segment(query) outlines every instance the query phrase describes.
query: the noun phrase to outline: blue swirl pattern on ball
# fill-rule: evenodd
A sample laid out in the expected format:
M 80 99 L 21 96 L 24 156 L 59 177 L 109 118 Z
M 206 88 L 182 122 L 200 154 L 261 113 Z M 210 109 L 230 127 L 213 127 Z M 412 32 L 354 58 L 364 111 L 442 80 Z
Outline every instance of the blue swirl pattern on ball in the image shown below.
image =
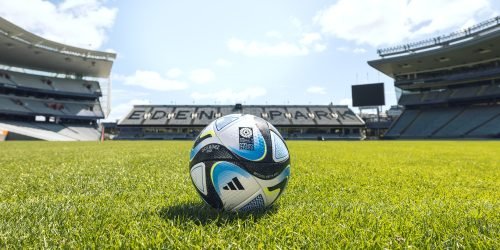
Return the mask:
M 255 132 L 254 131 L 253 139 L 255 142 L 253 150 L 241 149 L 238 147 L 230 146 L 230 149 L 239 156 L 252 161 L 258 161 L 262 160 L 265 156 L 267 152 L 266 143 L 263 136 L 262 135 L 257 129 L 255 134 Z

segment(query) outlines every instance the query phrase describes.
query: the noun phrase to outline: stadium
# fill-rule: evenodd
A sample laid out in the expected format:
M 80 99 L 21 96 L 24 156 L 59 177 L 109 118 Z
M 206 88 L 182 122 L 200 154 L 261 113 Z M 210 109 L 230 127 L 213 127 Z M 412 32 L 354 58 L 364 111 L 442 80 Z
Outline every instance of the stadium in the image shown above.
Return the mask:
M 100 137 L 98 120 L 106 117 L 110 110 L 109 99 L 110 89 L 109 78 L 115 54 L 82 49 L 50 41 L 31 33 L 0 17 L 0 129 L 2 133 L 2 140 L 36 140 L 59 141 L 97 141 Z
M 138 78 L 127 75 L 111 88 L 112 75 L 125 68 L 123 61 L 127 58 L 134 62 L 132 70 L 143 69 L 143 64 L 179 60 L 179 55 L 168 48 L 177 40 L 190 45 L 195 40 L 197 46 L 188 46 L 189 53 L 201 58 L 199 50 L 218 50 L 210 39 L 193 39 L 192 33 L 210 31 L 221 26 L 217 21 L 173 8 L 178 2 L 163 3 L 172 9 L 141 2 L 127 2 L 113 31 L 127 33 L 115 38 L 120 45 L 133 41 L 114 53 L 92 50 L 53 41 L 22 28 L 25 23 L 4 18 L 0 9 L 0 212 L 0 248 L 141 249 L 499 249 L 500 243 L 500 56 L 500 16 L 450 34 L 376 51 L 380 58 L 360 61 L 364 66 L 392 78 L 389 90 L 397 92 L 397 103 L 382 113 L 381 109 L 392 102 L 386 100 L 387 85 L 382 82 L 350 85 L 352 105 L 330 103 L 299 105 L 302 101 L 279 105 L 240 102 L 208 104 L 175 104 L 175 91 L 184 91 L 181 76 L 166 78 L 169 72 L 147 79 L 164 85 L 147 93 L 137 82 Z M 94 7 L 107 1 L 63 1 L 59 5 L 48 1 L 40 1 L 55 6 L 53 15 L 90 17 L 89 24 L 105 20 L 106 8 L 95 13 Z M 265 11 L 273 6 L 254 2 L 238 12 L 235 6 L 211 2 L 202 12 L 231 15 L 222 21 L 229 30 L 228 20 L 235 23 L 249 12 L 253 24 L 257 15 L 267 22 Z M 321 53 L 326 47 L 316 41 L 326 40 L 327 35 L 310 34 L 298 42 L 302 46 L 294 57 L 311 64 L 311 53 Z M 162 102 L 127 102 L 126 109 L 110 102 L 112 98 L 133 98 L 160 93 Z M 331 53 L 343 64 L 361 58 L 358 50 L 352 55 L 340 54 L 349 49 L 343 48 Z M 245 55 L 251 62 L 277 64 L 293 59 L 257 59 L 256 54 Z M 201 21 L 193 25 L 184 19 L 170 22 L 160 18 L 180 14 Z M 225 74 L 245 78 L 225 62 L 218 65 Z M 217 84 L 212 82 L 194 84 L 192 88 L 209 89 Z M 44 19 L 52 19 L 42 7 L 33 11 Z M 281 39 L 281 33 L 268 31 L 266 38 Z M 116 119 L 111 115 L 113 108 L 126 111 Z M 272 71 L 274 77 L 291 80 L 289 76 Z M 318 101 L 327 94 L 316 87 Z M 71 29 L 83 33 L 81 27 L 72 22 Z M 254 52 L 263 44 L 249 42 Z M 157 33 L 166 33 L 169 39 L 158 39 Z M 280 13 L 290 14 L 278 3 Z M 294 27 L 309 28 L 294 21 Z M 378 29 L 378 23 L 369 25 L 370 29 Z M 164 47 L 151 45 L 160 40 Z M 300 84 L 299 94 L 307 92 Z M 272 97 L 289 93 L 271 93 Z M 355 1 L 338 1 L 344 5 Z M 29 3 L 19 9 L 30 9 Z M 18 2 L 6 1 L 5 6 Z M 297 3 L 286 2 L 291 8 Z
M 500 138 L 500 132 L 500 50 L 498 46 L 500 39 L 500 18 L 496 17 L 480 23 L 464 30 L 418 42 L 385 49 L 379 49 L 378 54 L 383 58 L 368 62 L 371 66 L 394 79 L 394 83 L 398 96 L 398 104 L 405 107 L 405 112 L 391 125 L 384 138 L 396 139 L 457 138 Z

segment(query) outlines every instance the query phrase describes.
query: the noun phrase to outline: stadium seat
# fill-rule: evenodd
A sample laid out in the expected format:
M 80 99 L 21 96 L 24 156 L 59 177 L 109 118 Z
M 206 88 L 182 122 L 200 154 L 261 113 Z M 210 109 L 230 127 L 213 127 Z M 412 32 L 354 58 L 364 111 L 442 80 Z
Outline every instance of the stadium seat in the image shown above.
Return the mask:
M 465 137 L 468 132 L 480 126 L 486 122 L 492 119 L 497 115 L 500 114 L 499 108 L 495 106 L 489 107 L 469 107 L 452 121 L 438 131 L 433 137 L 440 138 L 454 138 Z

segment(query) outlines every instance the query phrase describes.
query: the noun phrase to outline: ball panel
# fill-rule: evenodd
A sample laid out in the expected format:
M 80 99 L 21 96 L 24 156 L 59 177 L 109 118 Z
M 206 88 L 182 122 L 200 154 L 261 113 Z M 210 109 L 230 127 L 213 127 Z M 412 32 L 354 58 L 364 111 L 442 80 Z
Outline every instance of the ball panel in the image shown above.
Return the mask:
M 190 160 L 191 162 L 194 158 L 200 151 L 203 148 L 207 145 L 212 144 L 220 144 L 220 140 L 216 137 L 206 137 L 202 139 L 201 140 L 201 141 L 193 147 L 190 153 Z
M 251 201 L 246 201 L 242 203 L 239 207 L 235 208 L 235 211 L 243 212 L 247 212 L 256 210 L 261 209 L 265 207 L 265 204 L 263 196 L 259 191 L 258 193 L 248 199 Z
M 241 114 L 234 114 L 232 115 L 228 115 L 220 118 L 215 121 L 215 126 L 218 132 L 219 131 L 221 130 L 231 123 L 235 121 L 241 117 Z
M 264 193 L 265 205 L 268 206 L 275 202 L 281 195 L 285 189 L 287 185 L 290 175 L 290 166 L 287 166 L 279 175 L 274 178 L 269 180 L 265 180 L 257 178 L 255 178 L 261 187 Z
M 288 150 L 284 142 L 281 137 L 278 136 L 275 132 L 271 132 L 272 148 L 273 148 L 272 153 L 273 160 L 276 162 L 281 162 L 287 159 L 288 159 L 289 155 Z
M 289 159 L 285 160 L 285 161 L 277 163 L 273 162 L 269 163 L 255 162 L 242 162 L 240 165 L 250 173 L 255 176 L 261 179 L 268 180 L 272 179 L 279 175 L 289 164 L 290 160 Z
M 210 124 L 202 130 L 195 140 L 193 147 L 195 147 L 201 142 L 206 139 L 213 137 L 216 137 L 215 132 L 213 129 L 213 123 L 215 122 L 213 122 Z
M 212 167 L 216 163 L 212 161 L 208 161 L 203 163 L 205 164 L 204 174 L 206 182 L 206 190 L 207 190 L 206 194 L 202 193 L 197 187 L 196 189 L 201 198 L 209 205 L 217 209 L 223 209 L 223 204 L 221 199 L 220 198 L 213 185 L 211 178 L 209 177 L 211 173 Z
M 212 143 L 204 145 L 200 148 L 193 158 L 191 160 L 191 167 L 199 162 L 208 161 L 238 161 L 238 158 L 226 148 L 218 142 L 219 143 Z
M 269 130 L 275 133 L 281 137 L 282 137 L 278 130 L 270 123 L 266 121 L 267 124 L 269 128 Z
M 192 167 L 190 172 L 193 183 L 198 190 L 205 195 L 207 195 L 206 179 L 205 168 L 205 163 L 201 162 Z
M 267 152 L 267 146 L 264 138 L 261 132 L 257 127 L 253 121 L 249 123 L 249 119 L 254 120 L 250 117 L 244 116 L 235 123 L 229 127 L 217 133 L 217 135 L 222 143 L 224 145 L 238 156 L 244 159 L 251 161 L 261 161 L 266 156 Z
M 220 161 L 221 162 L 216 162 L 212 168 L 211 175 L 212 182 L 217 193 L 222 201 L 224 209 L 228 210 L 232 210 L 260 190 L 260 186 L 250 174 L 238 166 L 230 162 Z

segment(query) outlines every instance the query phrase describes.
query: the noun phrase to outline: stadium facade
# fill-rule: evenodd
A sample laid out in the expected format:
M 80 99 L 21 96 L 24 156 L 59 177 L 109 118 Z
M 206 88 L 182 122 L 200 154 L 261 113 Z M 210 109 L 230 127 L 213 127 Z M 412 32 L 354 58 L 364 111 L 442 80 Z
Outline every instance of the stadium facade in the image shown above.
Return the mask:
M 119 135 L 115 139 L 136 140 L 149 139 L 153 140 L 170 139 L 194 139 L 203 128 L 219 117 L 230 114 L 251 114 L 264 119 L 268 121 L 278 129 L 285 139 L 309 139 L 318 140 L 349 139 L 358 140 L 364 138 L 364 121 L 346 106 L 324 105 L 289 105 L 285 106 L 275 105 L 245 105 L 237 104 L 235 105 L 136 105 L 118 124 Z
M 404 113 L 391 125 L 384 138 L 424 139 L 429 138 L 500 138 L 500 17 L 496 17 L 461 31 L 415 43 L 379 50 L 380 59 L 367 62 L 374 68 L 393 78 L 398 100 L 398 104 L 404 106 Z
M 63 141 L 96 140 L 100 138 L 97 121 L 103 118 L 109 113 L 110 73 L 116 54 L 83 49 L 47 40 L 29 32 L 0 17 L 0 132 L 2 140 L 38 140 Z

